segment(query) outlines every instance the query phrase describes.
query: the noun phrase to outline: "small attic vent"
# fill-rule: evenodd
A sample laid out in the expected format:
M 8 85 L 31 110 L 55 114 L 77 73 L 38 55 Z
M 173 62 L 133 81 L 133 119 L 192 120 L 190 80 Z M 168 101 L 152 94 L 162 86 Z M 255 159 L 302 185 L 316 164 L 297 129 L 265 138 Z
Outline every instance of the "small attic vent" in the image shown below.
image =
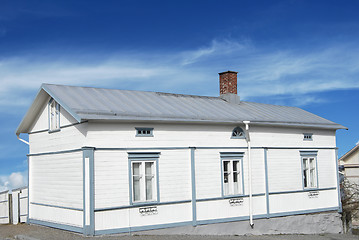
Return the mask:
M 304 141 L 311 141 L 314 139 L 312 138 L 313 134 L 311 133 L 303 133 L 304 137 L 303 138 Z
M 136 137 L 153 137 L 153 128 L 136 128 Z

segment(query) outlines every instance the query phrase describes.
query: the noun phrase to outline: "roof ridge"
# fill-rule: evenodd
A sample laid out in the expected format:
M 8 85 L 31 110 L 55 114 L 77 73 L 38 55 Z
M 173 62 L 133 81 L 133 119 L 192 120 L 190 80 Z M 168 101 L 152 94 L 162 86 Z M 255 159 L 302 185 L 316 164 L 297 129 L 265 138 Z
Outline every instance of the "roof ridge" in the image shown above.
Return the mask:
M 54 84 L 44 83 L 41 85 L 45 85 L 47 86 L 51 85 L 52 86 L 69 87 L 80 88 L 95 89 L 99 89 L 117 91 L 121 91 L 136 92 L 140 92 L 151 93 L 159 95 L 170 95 L 177 96 L 190 97 L 209 98 L 222 99 L 218 96 L 219 97 L 212 96 L 208 96 L 189 94 L 180 94 L 176 93 L 160 92 L 153 91 L 135 90 L 122 89 L 114 88 L 94 87 L 82 86 L 67 85 L 59 84 Z

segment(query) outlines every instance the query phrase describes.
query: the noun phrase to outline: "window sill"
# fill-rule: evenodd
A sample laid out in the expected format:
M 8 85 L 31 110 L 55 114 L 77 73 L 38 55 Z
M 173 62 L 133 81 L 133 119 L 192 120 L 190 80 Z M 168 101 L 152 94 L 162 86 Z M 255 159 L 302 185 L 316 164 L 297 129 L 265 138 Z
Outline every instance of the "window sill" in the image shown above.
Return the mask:
M 48 133 L 53 133 L 61 131 L 60 127 L 59 129 L 49 130 L 48 129 Z
M 242 197 L 246 197 L 246 195 L 242 194 L 239 194 L 235 195 L 227 195 L 223 196 L 222 195 L 223 199 L 238 198 Z
M 147 202 L 134 202 L 130 205 L 138 207 L 146 206 L 150 206 L 159 204 L 159 202 L 157 201 L 151 201 Z

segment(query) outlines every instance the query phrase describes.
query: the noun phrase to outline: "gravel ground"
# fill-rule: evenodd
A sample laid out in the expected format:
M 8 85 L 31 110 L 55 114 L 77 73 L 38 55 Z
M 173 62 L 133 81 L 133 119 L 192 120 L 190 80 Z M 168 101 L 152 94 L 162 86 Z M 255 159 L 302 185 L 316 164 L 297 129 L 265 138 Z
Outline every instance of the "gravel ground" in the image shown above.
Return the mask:
M 269 240 L 279 239 L 280 240 L 337 240 L 341 239 L 346 240 L 359 240 L 359 235 L 343 234 L 332 234 L 310 235 L 273 235 L 251 236 L 208 236 L 186 235 L 149 236 L 136 236 L 135 234 L 131 236 L 127 235 L 117 235 L 89 237 L 85 237 L 79 234 L 69 232 L 61 230 L 40 226 L 34 225 L 21 224 L 17 225 L 0 225 L 0 240 L 9 239 L 32 240 L 83 240 L 113 240 L 115 239 L 126 240 L 199 240 Z

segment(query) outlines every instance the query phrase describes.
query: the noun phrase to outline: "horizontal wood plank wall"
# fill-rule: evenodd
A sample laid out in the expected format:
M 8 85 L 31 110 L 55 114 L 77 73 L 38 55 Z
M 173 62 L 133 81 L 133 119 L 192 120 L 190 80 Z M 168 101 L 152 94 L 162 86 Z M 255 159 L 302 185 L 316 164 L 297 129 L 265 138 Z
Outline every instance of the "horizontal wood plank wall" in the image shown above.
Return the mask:
M 140 214 L 139 209 L 142 206 L 127 208 L 130 205 L 129 198 L 128 156 L 127 151 L 112 150 L 108 151 L 99 150 L 95 151 L 95 231 L 117 228 L 124 228 L 148 225 L 183 222 L 191 221 L 191 205 L 190 201 L 191 197 L 190 164 L 189 149 L 182 149 L 180 150 L 161 150 L 158 161 L 159 165 L 159 175 L 157 176 L 159 181 L 160 203 L 171 201 L 172 202 L 178 202 L 185 201 L 182 203 L 159 205 L 157 207 L 157 214 L 144 216 Z M 134 152 L 150 152 L 142 150 Z M 96 211 L 99 209 L 104 209 L 106 210 Z M 119 209 L 122 207 L 126 209 Z
M 68 224 L 76 226 L 82 226 L 83 190 L 82 157 L 82 152 L 72 152 L 74 153 L 57 154 L 53 155 L 33 156 L 30 157 L 30 176 L 32 176 L 30 180 L 30 219 L 34 219 L 38 220 Z
M 7 191 L 0 193 L 0 224 L 8 224 L 10 220 L 9 211 L 9 192 Z

